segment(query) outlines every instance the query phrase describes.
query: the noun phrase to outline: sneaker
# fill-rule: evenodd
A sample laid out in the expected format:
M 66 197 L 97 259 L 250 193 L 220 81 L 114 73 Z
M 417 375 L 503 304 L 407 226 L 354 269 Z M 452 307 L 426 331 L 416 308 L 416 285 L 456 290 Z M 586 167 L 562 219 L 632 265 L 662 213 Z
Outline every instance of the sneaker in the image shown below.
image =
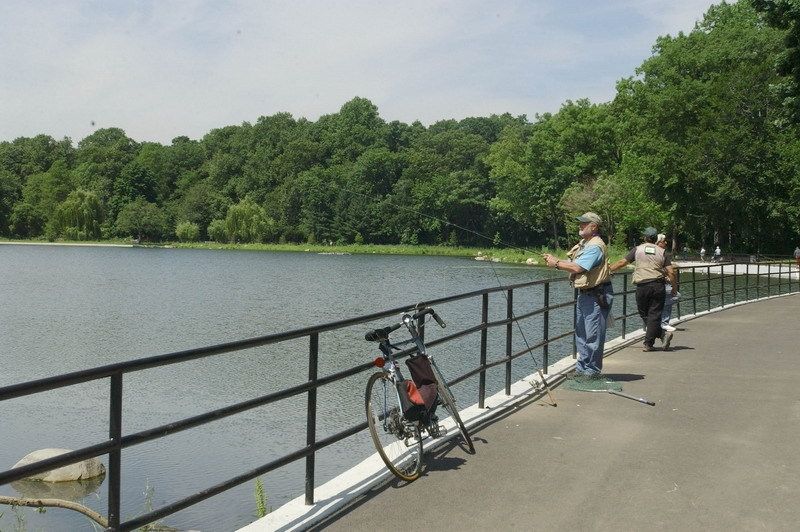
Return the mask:
M 670 332 L 675 332 L 676 330 L 677 329 L 673 326 L 666 324 L 668 325 L 662 325 L 662 329 L 665 331 Z
M 642 350 L 644 352 L 650 352 L 655 350 L 655 348 L 653 346 L 643 345 Z
M 673 337 L 673 333 L 671 332 L 666 332 L 663 338 L 663 346 L 665 350 L 669 349 L 671 341 L 672 341 Z

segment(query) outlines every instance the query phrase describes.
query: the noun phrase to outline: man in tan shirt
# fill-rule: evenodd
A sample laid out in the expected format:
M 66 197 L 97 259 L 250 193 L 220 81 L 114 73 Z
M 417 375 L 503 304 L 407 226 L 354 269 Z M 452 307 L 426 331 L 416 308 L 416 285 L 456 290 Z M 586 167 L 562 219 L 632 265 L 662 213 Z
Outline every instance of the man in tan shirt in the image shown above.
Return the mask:
M 665 289 L 665 278 L 668 278 L 673 286 L 677 286 L 677 280 L 669 258 L 664 254 L 664 249 L 656 245 L 656 240 L 658 233 L 655 228 L 649 227 L 643 231 L 644 242 L 638 246 L 631 249 L 627 256 L 611 265 L 610 270 L 615 271 L 631 263 L 635 263 L 635 269 L 633 275 L 633 282 L 636 286 L 636 299 L 638 311 L 645 324 L 646 330 L 643 351 L 653 351 L 656 338 L 662 338 L 664 350 L 668 350 L 673 336 L 673 332 L 665 331 L 661 328 L 661 315 L 664 307 Z

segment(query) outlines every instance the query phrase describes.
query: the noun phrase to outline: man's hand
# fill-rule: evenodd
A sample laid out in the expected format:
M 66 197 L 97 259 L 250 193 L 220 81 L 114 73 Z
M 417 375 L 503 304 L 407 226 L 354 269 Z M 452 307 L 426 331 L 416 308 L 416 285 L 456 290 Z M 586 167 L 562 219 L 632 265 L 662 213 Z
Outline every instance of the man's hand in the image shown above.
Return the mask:
M 548 267 L 555 267 L 556 263 L 560 260 L 548 253 L 544 253 L 543 256 Z
M 610 264 L 609 268 L 611 272 L 614 272 L 624 267 L 629 264 L 627 260 L 624 258 L 622 258 L 612 264 Z

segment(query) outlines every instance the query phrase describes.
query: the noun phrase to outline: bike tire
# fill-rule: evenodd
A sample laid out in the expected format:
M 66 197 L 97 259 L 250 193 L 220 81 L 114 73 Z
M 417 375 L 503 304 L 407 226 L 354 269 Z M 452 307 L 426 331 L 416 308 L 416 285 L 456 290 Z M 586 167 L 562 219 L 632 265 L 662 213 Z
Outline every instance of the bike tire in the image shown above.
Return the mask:
M 456 424 L 469 454 L 475 454 L 475 450 L 474 445 L 468 431 L 461 418 L 453 396 L 448 386 L 444 377 L 433 360 L 432 366 L 436 374 L 439 396 L 444 407 L 452 417 Z
M 381 458 L 387 467 L 396 477 L 409 482 L 419 478 L 423 465 L 423 444 L 419 423 L 406 420 L 402 415 L 402 409 L 397 396 L 395 385 L 385 372 L 377 372 L 370 376 L 367 385 L 365 397 L 366 414 L 371 438 Z

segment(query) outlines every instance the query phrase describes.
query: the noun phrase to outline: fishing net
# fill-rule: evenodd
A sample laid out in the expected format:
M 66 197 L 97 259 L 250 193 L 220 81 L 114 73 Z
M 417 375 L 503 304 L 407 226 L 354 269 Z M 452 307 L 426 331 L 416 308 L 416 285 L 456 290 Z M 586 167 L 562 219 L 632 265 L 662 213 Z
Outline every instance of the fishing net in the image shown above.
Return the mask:
M 622 385 L 619 383 L 604 377 L 598 378 L 574 377 L 566 380 L 565 388 L 570 390 L 591 392 L 592 391 L 622 391 Z

